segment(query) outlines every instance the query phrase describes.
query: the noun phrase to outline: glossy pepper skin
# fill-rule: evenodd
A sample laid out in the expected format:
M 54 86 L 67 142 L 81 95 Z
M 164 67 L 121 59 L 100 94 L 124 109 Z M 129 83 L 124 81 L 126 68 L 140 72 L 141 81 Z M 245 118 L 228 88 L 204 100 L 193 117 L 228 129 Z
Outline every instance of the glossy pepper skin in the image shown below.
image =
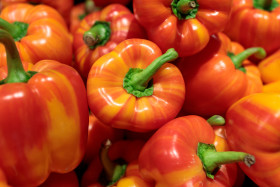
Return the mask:
M 280 39 L 280 13 L 279 0 L 233 0 L 232 11 L 230 20 L 224 32 L 233 40 L 237 41 L 241 44 L 246 48 L 257 46 L 264 48 L 269 55 L 278 49 L 279 49 L 280 45 L 279 41 Z
M 108 186 L 108 182 L 110 185 L 114 185 L 120 178 L 125 176 L 126 168 L 127 170 L 127 165 L 134 163 L 137 167 L 137 161 L 139 153 L 141 150 L 145 142 L 141 140 L 121 140 L 111 144 L 110 147 L 104 147 L 104 145 L 100 149 L 100 155 L 97 155 L 93 161 L 89 165 L 87 169 L 82 177 L 81 184 L 82 187 L 93 186 Z M 112 172 L 113 174 L 116 164 L 122 167 L 122 171 L 118 176 L 116 181 L 112 181 Z M 114 161 L 121 159 L 123 164 L 120 164 Z M 101 176 L 103 170 L 105 172 L 105 176 L 103 176 L 103 182 Z M 133 174 L 135 177 L 139 173 Z
M 30 62 L 34 64 L 39 61 L 47 59 L 59 61 L 59 62 L 64 64 L 71 65 L 72 63 L 72 41 L 68 29 L 62 16 L 54 9 L 48 6 L 44 5 L 38 5 L 36 6 L 28 4 L 15 4 L 6 7 L 2 11 L 0 15 L 0 28 L 7 30 L 11 35 L 15 38 L 17 47 L 19 51 L 21 58 L 24 61 Z M 1 63 L 5 63 L 5 54 L 4 47 L 0 46 L 0 58 Z M 26 29 L 19 30 L 19 26 L 15 26 L 14 22 L 21 22 L 20 25 Z
M 132 1 L 130 0 L 105 0 L 107 1 L 101 0 L 92 0 L 95 4 L 97 6 L 104 7 L 110 4 L 119 4 L 126 5 L 130 3 Z
M 251 48 L 244 51 L 241 46 L 233 43 L 223 34 L 211 35 L 211 39 L 207 46 L 202 51 L 195 55 L 178 59 L 177 65 L 182 73 L 184 77 L 186 89 L 187 90 L 183 107 L 183 111 L 189 114 L 194 114 L 209 117 L 217 114 L 224 115 L 227 109 L 235 102 L 242 97 L 249 94 L 262 91 L 262 83 L 258 69 L 255 65 L 246 60 L 247 57 L 253 54 L 258 55 L 260 59 L 265 57 L 265 51 L 261 48 Z M 227 54 L 231 53 L 232 57 Z M 244 68 L 247 73 L 244 73 Z M 239 51 L 243 51 L 240 54 Z
M 118 4 L 113 4 L 107 6 L 100 11 L 94 12 L 86 16 L 81 22 L 79 27 L 74 35 L 74 40 L 73 42 L 75 58 L 75 66 L 85 80 L 86 80 L 91 67 L 95 62 L 98 58 L 110 52 L 121 42 L 127 39 L 132 38 L 145 38 L 146 34 L 144 30 L 137 21 L 134 16 L 129 9 L 122 5 Z
M 150 41 L 142 39 L 129 39 L 122 42 L 111 52 L 101 57 L 95 62 L 90 71 L 87 83 L 87 90 L 89 105 L 90 109 L 99 120 L 106 124 L 116 128 L 124 129 L 141 132 L 155 130 L 168 121 L 174 118 L 179 112 L 182 106 L 184 100 L 185 90 L 184 81 L 181 73 L 177 67 L 170 63 L 165 63 L 177 59 L 178 55 L 173 49 L 162 55 L 161 51 L 157 45 Z
M 170 186 L 174 187 L 197 186 L 231 186 L 232 182 L 234 183 L 234 178 L 236 175 L 233 167 L 231 172 L 229 168 L 223 168 L 224 166 L 215 174 L 213 179 L 208 178 L 204 169 L 205 161 L 211 161 L 210 157 L 203 159 L 200 158 L 198 151 L 199 143 L 209 144 L 213 144 L 215 140 L 215 135 L 213 130 L 207 121 L 199 116 L 190 115 L 177 118 L 170 121 L 160 128 L 145 144 L 141 151 L 138 159 L 140 172 L 141 176 L 146 180 L 154 180 L 156 184 L 155 186 L 169 187 Z M 219 154 L 230 153 L 228 152 L 214 152 Z M 235 176 L 227 176 L 232 172 Z M 220 164 L 223 163 L 219 157 Z
M 226 117 L 226 132 L 228 143 L 231 149 L 237 151 L 245 150 L 249 153 L 253 153 L 256 159 L 256 163 L 249 169 L 240 164 L 241 168 L 249 178 L 253 180 L 258 186 L 268 187 L 274 187 L 279 186 L 280 181 L 279 170 L 280 161 L 278 153 L 279 151 L 280 131 L 279 127 L 280 97 L 279 93 L 259 93 L 247 96 L 241 99 L 232 105 L 227 112 Z
M 46 181 L 38 187 L 40 187 L 74 187 L 79 187 L 79 183 L 78 178 L 75 172 L 73 171 L 71 171 L 71 172 L 63 174 L 55 173 L 51 173 Z
M 278 81 L 280 80 L 280 50 L 277 50 L 277 51 L 268 57 L 263 60 L 259 62 L 258 67 L 260 71 L 262 80 L 266 84 Z
M 19 3 L 27 3 L 44 4 L 50 6 L 57 10 L 63 17 L 64 18 L 66 23 L 68 24 L 69 23 L 70 15 L 70 11 L 74 4 L 74 0 L 1 0 L 2 4 L 2 8 L 3 8 L 9 5 Z
M 200 0 L 192 0 L 194 1 L 186 0 L 158 0 L 154 1 L 146 0 L 133 0 L 133 10 L 138 21 L 144 26 L 147 31 L 149 39 L 154 42 L 160 47 L 163 52 L 170 48 L 174 48 L 178 52 L 180 57 L 192 55 L 202 50 L 208 43 L 211 35 L 223 30 L 229 18 L 229 14 L 231 9 L 231 0 L 208 1 Z
M 82 159 L 86 148 L 88 124 L 88 107 L 85 87 L 81 78 L 75 69 L 59 62 L 50 60 L 44 60 L 37 63 L 31 68 L 32 72 L 25 72 L 20 61 L 20 58 L 12 38 L 6 31 L 0 29 L 0 41 L 5 45 L 7 53 L 8 71 L 8 76 L 0 82 L 0 128 L 1 140 L 0 149 L 3 150 L 0 156 L 0 166 L 6 175 L 9 184 L 13 186 L 37 186 L 44 182 L 48 176 L 50 172 L 66 173 L 71 171 L 78 166 Z

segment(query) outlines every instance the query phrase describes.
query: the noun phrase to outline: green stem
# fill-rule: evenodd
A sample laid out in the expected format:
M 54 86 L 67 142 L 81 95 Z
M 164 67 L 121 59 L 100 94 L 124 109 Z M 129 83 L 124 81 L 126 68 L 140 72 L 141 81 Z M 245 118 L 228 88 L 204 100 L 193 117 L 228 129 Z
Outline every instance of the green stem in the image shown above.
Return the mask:
M 8 71 L 8 75 L 5 79 L 0 82 L 0 84 L 8 83 L 21 82 L 27 82 L 30 78 L 33 75 L 28 74 L 24 69 L 16 46 L 14 41 L 12 37 L 7 31 L 0 29 L 0 42 L 5 46 L 7 62 Z
M 86 0 L 85 3 L 85 11 L 86 15 L 91 13 L 97 10 L 97 6 L 96 8 L 95 4 L 93 0 Z
M 254 0 L 253 3 L 254 7 L 259 9 L 271 11 L 269 10 L 274 9 L 275 3 L 273 0 Z
M 20 31 L 17 30 L 19 29 L 16 25 L 12 24 L 1 18 L 0 19 L 0 28 L 5 30 L 11 34 L 13 36 Z
M 115 163 L 111 161 L 108 155 L 108 153 L 109 149 L 112 144 L 110 140 L 107 140 L 103 145 L 100 152 L 100 159 L 105 171 L 108 182 L 109 180 L 109 185 L 111 185 L 115 183 L 125 174 L 126 168 L 127 165 L 120 165 Z
M 181 20 L 182 19 L 186 19 L 195 18 L 198 11 L 199 4 L 198 4 L 197 0 L 173 0 L 171 4 L 171 7 L 174 14 L 177 18 Z
M 251 47 L 253 48 L 249 48 L 236 55 L 234 55 L 230 56 L 230 57 L 236 68 L 237 69 L 238 69 L 243 66 L 242 65 L 243 61 L 250 57 L 250 56 L 255 55 L 256 58 L 261 59 L 265 58 L 266 54 L 266 53 L 264 49 L 260 47 Z
M 250 167 L 252 165 L 255 163 L 255 158 L 254 156 L 247 153 L 241 152 L 228 151 L 224 152 L 217 152 L 214 145 L 213 144 L 209 144 L 199 143 L 197 153 L 203 164 L 204 170 L 205 170 L 208 177 L 213 179 L 215 171 L 222 165 L 225 164 L 240 162 L 244 162 L 246 166 Z
M 208 123 L 212 126 L 223 126 L 225 124 L 225 120 L 222 116 L 218 115 L 214 115 L 212 116 L 208 119 L 207 120 Z
M 162 65 L 166 63 L 175 60 L 177 57 L 178 59 L 178 53 L 174 50 L 176 49 L 170 48 L 172 49 L 169 49 L 161 56 L 155 59 L 147 68 L 140 72 L 133 75 L 130 82 L 131 85 L 138 90 L 143 91 L 147 87 L 148 83 L 152 78 L 153 76 L 158 70 Z
M 110 23 L 108 22 L 98 21 L 97 20 L 93 26 L 92 26 L 90 30 L 86 31 L 83 35 L 83 39 L 86 45 L 91 49 L 93 49 L 99 45 L 105 45 L 109 39 L 111 34 Z

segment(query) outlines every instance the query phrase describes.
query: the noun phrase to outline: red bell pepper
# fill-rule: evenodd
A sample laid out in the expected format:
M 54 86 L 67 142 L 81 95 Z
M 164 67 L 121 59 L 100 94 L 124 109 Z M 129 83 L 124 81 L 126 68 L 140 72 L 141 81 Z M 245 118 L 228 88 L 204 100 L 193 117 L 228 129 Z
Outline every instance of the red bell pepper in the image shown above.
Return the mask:
M 70 11 L 74 4 L 74 0 L 1 0 L 2 4 L 2 8 L 3 8 L 9 5 L 19 3 L 32 3 L 39 4 L 41 3 L 52 7 L 58 11 L 63 17 L 68 25 L 70 17 Z
M 159 0 L 155 1 L 145 0 L 133 0 L 133 7 L 135 15 L 139 22 L 144 26 L 147 31 L 149 39 L 154 42 L 160 47 L 163 52 L 170 48 L 174 48 L 178 52 L 180 57 L 192 55 L 202 50 L 208 43 L 211 35 L 223 30 L 228 20 L 231 8 L 231 4 L 232 0 L 217 0 L 213 1 L 197 0 Z
M 213 146 L 215 135 L 213 129 L 206 120 L 198 116 L 190 115 L 173 119 L 160 128 L 145 144 L 140 153 L 138 161 L 139 165 L 140 173 L 145 180 L 153 180 L 156 182 L 156 186 L 170 186 L 174 187 L 197 186 L 230 186 L 228 181 L 225 181 L 226 176 L 223 169 L 219 170 L 220 165 L 236 162 L 243 161 L 249 166 L 255 161 L 253 156 L 242 152 L 216 152 L 214 145 Z M 226 179 L 231 180 L 231 176 Z M 222 184 L 226 182 L 228 184 Z
M 89 107 L 96 117 L 104 123 L 116 128 L 124 129 L 141 132 L 154 130 L 158 128 L 168 121 L 174 118 L 180 112 L 185 96 L 185 90 L 184 81 L 181 73 L 175 65 L 166 62 L 176 59 L 178 56 L 177 52 L 172 48 L 162 55 L 161 51 L 157 45 L 150 41 L 142 39 L 129 39 L 122 42 L 111 52 L 101 57 L 95 62 L 90 71 L 87 83 L 87 88 Z
M 5 174 L 4 173 L 0 168 L 0 187 L 11 187 L 11 186 L 7 184 L 7 180 Z
M 264 83 L 270 83 L 278 81 L 280 81 L 280 49 L 268 57 L 263 60 L 259 62 L 258 67 L 260 71 L 261 75 L 261 77 Z
M 279 125 L 280 119 L 279 115 L 280 111 L 280 97 L 279 93 L 257 93 L 244 97 L 232 105 L 226 113 L 226 133 L 228 142 L 231 149 L 237 151 L 245 151 L 254 155 L 256 159 L 256 163 L 249 169 L 242 164 L 240 166 L 247 176 L 255 182 L 259 186 L 275 187 L 280 185 L 280 175 L 279 171 L 280 161 L 278 151 L 279 153 L 280 130 Z
M 72 65 L 72 40 L 68 31 L 68 29 L 62 16 L 54 9 L 48 6 L 44 5 L 39 5 L 35 6 L 28 4 L 14 4 L 16 5 L 11 5 L 3 9 L 0 15 L 0 28 L 7 30 L 11 34 L 15 40 L 22 60 L 33 63 L 33 64 L 41 60 L 49 59 L 58 61 L 65 64 Z M 4 53 L 4 48 L 1 44 L 0 49 L 0 53 Z M 0 59 L 1 63 L 5 63 L 5 57 Z M 5 56 L 1 54 L 0 57 Z
M 81 73 L 82 77 L 86 80 L 91 67 L 98 58 L 108 53 L 114 49 L 120 42 L 129 38 L 145 38 L 145 33 L 143 29 L 136 20 L 134 16 L 129 9 L 122 5 L 118 4 L 112 4 L 114 5 L 109 5 L 101 10 L 90 14 L 85 17 L 82 21 L 77 31 L 74 35 L 74 49 L 76 65 L 77 70 Z
M 225 42 L 225 35 L 217 34 L 219 35 L 212 35 L 209 44 L 202 51 L 195 55 L 188 57 L 180 58 L 177 63 L 177 65 L 181 71 L 184 77 L 186 89 L 187 90 L 183 110 L 188 114 L 194 114 L 209 117 L 216 114 L 224 115 L 227 109 L 237 100 L 246 95 L 262 91 L 262 82 L 259 74 L 258 73 L 258 68 L 253 64 L 245 64 L 248 57 L 254 54 L 259 56 L 257 58 L 264 58 L 266 54 L 262 48 L 250 48 L 237 54 L 234 54 L 237 46 L 231 43 Z M 257 73 L 252 72 L 257 70 Z
M 76 31 L 79 27 L 80 23 L 85 17 L 87 15 L 93 12 L 100 10 L 100 8 L 96 6 L 95 5 L 92 0 L 85 0 L 85 2 L 84 3 L 80 3 L 76 5 L 71 9 L 70 16 L 70 23 L 69 28 L 70 32 L 74 35 Z
M 258 46 L 264 48 L 269 55 L 280 48 L 280 42 L 279 44 L 280 36 L 280 13 L 279 0 L 233 0 L 232 11 L 230 19 L 226 28 L 224 32 L 233 40 L 238 42 L 246 48 Z
M 102 144 L 105 140 L 109 139 L 113 143 L 118 140 L 122 139 L 124 135 L 124 133 L 122 130 L 116 129 L 104 124 L 99 120 L 90 112 L 89 118 L 88 135 L 86 151 L 83 160 L 84 163 L 89 164 L 99 153 Z
M 0 166 L 6 175 L 9 184 L 13 186 L 36 186 L 41 184 L 48 176 L 50 172 L 66 173 L 71 171 L 78 166 L 82 159 L 86 148 L 88 124 L 88 109 L 86 91 L 85 87 L 81 78 L 75 69 L 67 65 L 51 60 L 44 60 L 37 63 L 32 67 L 31 71 L 25 72 L 21 63 L 18 51 L 12 37 L 4 30 L 0 29 L 0 42 L 4 44 L 7 52 L 7 56 L 8 74 L 6 78 L 0 81 L 0 127 L 1 141 L 0 148 L 1 152 L 0 157 Z
M 103 186 L 114 185 L 121 178 L 125 175 L 127 164 L 137 161 L 139 153 L 143 146 L 145 142 L 141 140 L 132 140 L 134 141 L 126 140 L 121 140 L 112 144 L 111 142 L 105 142 L 101 148 L 100 153 L 90 164 L 85 172 L 82 177 L 81 185 L 82 187 L 93 186 Z M 120 160 L 119 164 L 117 160 Z
M 100 7 L 104 7 L 110 4 L 119 4 L 126 5 L 130 3 L 132 1 L 130 0 L 105 0 L 107 1 L 101 0 L 92 0 L 95 4 L 95 5 Z
M 63 174 L 53 173 L 51 173 L 47 180 L 42 184 L 38 187 L 79 187 L 79 183 L 78 178 L 75 172 L 73 171 L 71 171 L 71 172 Z

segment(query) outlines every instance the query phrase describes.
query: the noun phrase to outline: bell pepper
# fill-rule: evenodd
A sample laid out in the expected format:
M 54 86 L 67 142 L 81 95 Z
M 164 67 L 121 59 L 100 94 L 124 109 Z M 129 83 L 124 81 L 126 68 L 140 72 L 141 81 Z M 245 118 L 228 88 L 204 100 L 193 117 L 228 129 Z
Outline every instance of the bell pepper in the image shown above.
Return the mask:
M 201 51 L 208 43 L 211 35 L 223 30 L 229 18 L 231 7 L 231 0 L 208 1 L 202 0 L 160 0 L 151 2 L 150 0 L 133 0 L 133 10 L 138 21 L 144 26 L 147 31 L 149 39 L 154 42 L 160 47 L 163 52 L 170 48 L 174 48 L 178 52 L 180 57 L 189 56 Z
M 278 81 L 272 82 L 264 85 L 263 88 L 263 92 L 266 93 L 280 93 L 280 80 Z
M 234 43 L 225 43 L 225 35 L 219 34 L 211 35 L 211 39 L 208 45 L 202 51 L 195 55 L 178 59 L 177 64 L 184 77 L 186 89 L 187 90 L 183 107 L 183 111 L 189 114 L 194 114 L 209 117 L 217 114 L 224 115 L 227 109 L 235 102 L 246 95 L 262 91 L 262 86 L 263 86 L 258 69 L 254 64 L 245 61 L 249 56 L 254 55 L 260 58 L 264 58 L 266 54 L 262 48 L 254 47 L 256 48 L 249 48 L 236 55 L 234 50 L 238 49 Z
M 38 5 L 36 6 L 28 4 L 15 4 L 6 7 L 2 11 L 0 15 L 0 28 L 7 30 L 13 37 L 16 42 L 20 55 L 21 59 L 28 62 L 35 63 L 41 60 L 49 59 L 50 60 L 55 60 L 68 65 L 72 65 L 72 40 L 68 31 L 68 29 L 62 16 L 54 9 L 48 6 L 44 5 Z M 4 53 L 4 47 L 0 45 L 0 53 Z M 5 57 L 0 59 L 1 63 L 5 63 Z M 1 54 L 0 57 L 6 56 Z
M 156 184 L 155 186 L 169 187 L 198 186 L 231 186 L 228 184 L 222 185 L 226 176 L 224 172 L 226 170 L 219 170 L 220 165 L 238 162 L 243 162 L 249 166 L 255 162 L 254 156 L 243 152 L 235 152 L 229 151 L 221 152 L 217 152 L 214 145 L 215 135 L 213 130 L 209 123 L 200 116 L 190 115 L 173 119 L 160 128 L 145 144 L 141 151 L 138 159 L 140 174 L 146 181 L 154 180 Z M 227 180 L 231 180 L 230 176 Z
M 122 130 L 116 129 L 104 124 L 99 120 L 90 112 L 89 118 L 88 133 L 86 152 L 84 156 L 83 161 L 84 163 L 89 164 L 99 153 L 102 144 L 105 140 L 109 139 L 113 143 L 118 140 L 122 139 L 124 135 L 124 133 Z
M 0 168 L 0 187 L 11 187 L 11 186 L 7 184 L 7 180 L 5 174 L 4 173 Z
M 47 179 L 50 172 L 65 173 L 69 172 L 78 166 L 82 159 L 86 148 L 88 123 L 89 123 L 86 89 L 81 78 L 76 70 L 69 66 L 53 60 L 44 60 L 37 63 L 32 67 L 31 71 L 24 71 L 16 46 L 13 39 L 9 33 L 0 28 L 0 41 L 5 46 L 7 57 L 8 74 L 6 78 L 0 81 L 0 129 L 1 141 L 0 148 L 1 152 L 0 157 L 0 166 L 6 175 L 9 184 L 13 186 L 37 186 Z
M 82 187 L 93 186 L 110 186 L 115 184 L 120 179 L 125 176 L 127 165 L 133 162 L 137 161 L 139 153 L 143 146 L 145 142 L 141 140 L 121 140 L 116 142 L 112 144 L 109 140 L 105 142 L 101 148 L 100 153 L 90 164 L 85 172 L 82 177 L 81 184 Z
M 258 67 L 260 71 L 262 80 L 265 84 L 275 82 L 280 80 L 280 49 L 268 57 L 263 60 L 259 62 Z
M 100 7 L 104 7 L 110 4 L 118 4 L 127 5 L 132 1 L 130 0 L 105 0 L 107 1 L 101 0 L 92 0 L 95 4 L 95 5 Z
M 29 3 L 40 4 L 44 4 L 52 7 L 58 11 L 63 17 L 68 25 L 70 17 L 70 11 L 74 4 L 74 0 L 1 0 L 2 4 L 2 8 L 3 8 L 9 5 L 19 3 Z
M 38 187 L 79 187 L 79 183 L 78 178 L 75 172 L 73 171 L 71 171 L 71 172 L 63 174 L 55 173 L 51 173 L 47 180 L 42 184 Z
M 246 48 L 258 46 L 264 48 L 269 55 L 280 48 L 280 43 L 278 42 L 280 39 L 280 24 L 279 19 L 280 13 L 279 0 L 233 0 L 232 11 L 230 19 L 226 28 L 224 31 L 231 39 L 238 42 Z
M 87 77 L 91 67 L 95 62 L 98 58 L 108 53 L 114 49 L 120 42 L 129 38 L 145 38 L 145 33 L 143 29 L 136 20 L 134 16 L 129 9 L 122 5 L 118 4 L 112 4 L 114 5 L 109 5 L 101 10 L 90 14 L 85 17 L 81 22 L 79 27 L 74 35 L 74 49 L 76 65 L 76 68 L 80 73 L 85 80 Z
M 254 155 L 256 159 L 256 162 L 249 171 L 244 165 L 240 165 L 241 168 L 249 178 L 253 180 L 258 186 L 265 186 L 274 187 L 279 186 L 280 180 L 280 176 L 279 169 L 280 161 L 278 153 L 280 136 L 279 129 L 280 96 L 279 93 L 259 93 L 247 96 L 234 103 L 229 109 L 226 114 L 226 132 L 228 143 L 231 149 L 237 151 L 245 151 Z
M 85 2 L 77 4 L 78 5 L 73 6 L 70 13 L 70 23 L 69 28 L 70 32 L 74 35 L 76 30 L 79 28 L 80 23 L 84 18 L 87 15 L 93 12 L 100 10 L 100 8 L 96 6 L 92 0 L 85 0 Z
M 157 45 L 150 41 L 143 39 L 129 39 L 122 42 L 111 52 L 99 58 L 93 65 L 89 74 L 87 85 L 87 90 L 89 106 L 94 115 L 102 122 L 111 126 L 117 128 L 140 132 L 145 132 L 157 129 L 165 123 L 175 117 L 181 109 L 185 96 L 185 88 L 182 74 L 176 66 L 168 62 L 177 58 L 178 54 L 174 49 L 170 49 L 166 53 L 162 55 L 161 51 Z

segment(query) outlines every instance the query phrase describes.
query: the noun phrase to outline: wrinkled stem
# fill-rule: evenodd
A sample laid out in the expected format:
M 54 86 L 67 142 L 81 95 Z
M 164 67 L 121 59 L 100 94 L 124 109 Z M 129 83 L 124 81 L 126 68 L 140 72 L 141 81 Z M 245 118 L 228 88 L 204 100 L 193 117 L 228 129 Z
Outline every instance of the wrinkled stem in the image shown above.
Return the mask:
M 180 13 L 185 14 L 186 14 L 192 9 L 196 7 L 196 2 L 193 0 L 179 0 L 177 4 L 177 9 Z

